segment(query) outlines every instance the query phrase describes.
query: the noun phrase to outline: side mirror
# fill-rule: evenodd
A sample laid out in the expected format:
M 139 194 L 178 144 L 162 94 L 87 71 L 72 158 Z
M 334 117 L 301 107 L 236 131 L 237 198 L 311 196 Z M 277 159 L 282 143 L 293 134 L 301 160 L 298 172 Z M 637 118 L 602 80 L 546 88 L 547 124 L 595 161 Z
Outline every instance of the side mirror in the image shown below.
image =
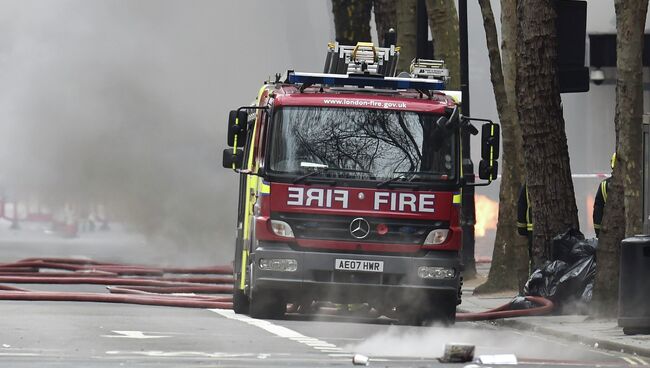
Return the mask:
M 481 143 L 481 160 L 479 164 L 479 178 L 485 180 L 496 180 L 498 173 L 498 162 L 496 161 L 499 157 L 500 143 L 500 126 L 491 122 L 489 123 L 483 124 L 482 128 Z
M 224 168 L 233 169 L 241 169 L 243 162 L 244 153 L 242 149 L 238 148 L 233 153 L 233 149 L 227 147 L 223 152 L 222 164 Z
M 482 125 L 481 146 L 481 158 L 484 160 L 495 160 L 499 158 L 500 144 L 500 125 L 493 123 L 487 123 Z
M 235 142 L 237 142 L 237 146 L 244 146 L 244 144 L 247 132 L 247 123 L 248 115 L 246 111 L 242 111 L 232 110 L 229 114 L 228 124 L 227 139 L 227 145 L 231 147 L 235 146 Z
M 479 178 L 483 180 L 487 180 L 491 181 L 496 179 L 498 175 L 498 161 L 493 161 L 490 165 L 490 162 L 486 160 L 482 160 L 479 162 L 478 175 L 479 173 Z

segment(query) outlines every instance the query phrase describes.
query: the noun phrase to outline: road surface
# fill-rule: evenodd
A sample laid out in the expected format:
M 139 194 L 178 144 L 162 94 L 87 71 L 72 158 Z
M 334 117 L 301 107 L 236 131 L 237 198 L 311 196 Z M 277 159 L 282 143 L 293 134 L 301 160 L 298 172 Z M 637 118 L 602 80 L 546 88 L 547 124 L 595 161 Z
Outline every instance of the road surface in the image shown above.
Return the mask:
M 176 367 L 180 366 L 287 367 L 331 367 L 352 366 L 352 354 L 362 353 L 370 357 L 370 367 L 425 367 L 442 365 L 436 358 L 442 354 L 444 344 L 452 341 L 476 344 L 476 355 L 515 354 L 522 366 L 643 366 L 647 360 L 624 354 L 599 350 L 572 342 L 496 326 L 489 323 L 458 323 L 450 328 L 437 326 L 425 327 L 400 326 L 385 318 L 373 319 L 349 315 L 338 316 L 316 315 L 290 315 L 284 320 L 257 320 L 225 310 L 192 309 L 97 303 L 0 301 L 0 365 L 10 367 L 97 367 L 136 366 Z M 99 260 L 144 263 L 148 259 L 162 258 L 160 252 L 139 239 L 131 238 L 98 239 L 69 241 L 52 238 L 48 241 L 35 238 L 14 239 L 0 242 L 0 261 L 13 261 L 25 257 L 85 255 Z M 22 287 L 47 290 L 101 291 L 101 286 L 62 286 L 18 285 Z

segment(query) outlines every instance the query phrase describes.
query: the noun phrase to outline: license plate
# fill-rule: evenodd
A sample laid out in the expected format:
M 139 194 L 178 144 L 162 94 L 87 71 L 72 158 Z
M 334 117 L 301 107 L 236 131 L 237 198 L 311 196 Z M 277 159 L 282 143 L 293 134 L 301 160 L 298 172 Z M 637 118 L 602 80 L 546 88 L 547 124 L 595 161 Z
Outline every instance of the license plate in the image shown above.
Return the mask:
M 374 272 L 383 272 L 384 261 L 357 260 L 347 259 L 335 259 L 335 269 L 338 270 L 351 271 Z

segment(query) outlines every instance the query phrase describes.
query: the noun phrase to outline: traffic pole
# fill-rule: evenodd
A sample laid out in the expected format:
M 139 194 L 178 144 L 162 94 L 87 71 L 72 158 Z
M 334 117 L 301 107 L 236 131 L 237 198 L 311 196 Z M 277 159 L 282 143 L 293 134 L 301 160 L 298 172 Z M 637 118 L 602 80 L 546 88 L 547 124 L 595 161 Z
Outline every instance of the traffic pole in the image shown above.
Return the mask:
M 461 226 L 463 235 L 462 240 L 463 245 L 462 256 L 464 267 L 464 278 L 469 279 L 474 278 L 476 274 L 476 266 L 474 257 L 475 249 L 475 241 L 474 226 L 476 221 L 475 214 L 474 187 L 470 186 L 463 187 L 461 215 Z M 468 53 L 468 33 L 467 10 L 467 0 L 458 0 L 459 20 L 460 62 L 461 75 L 460 77 L 462 98 L 461 107 L 462 115 L 470 116 L 469 70 Z M 464 132 L 461 137 L 463 146 L 462 161 L 464 176 L 467 183 L 474 183 L 474 167 L 471 158 L 471 145 L 469 133 Z

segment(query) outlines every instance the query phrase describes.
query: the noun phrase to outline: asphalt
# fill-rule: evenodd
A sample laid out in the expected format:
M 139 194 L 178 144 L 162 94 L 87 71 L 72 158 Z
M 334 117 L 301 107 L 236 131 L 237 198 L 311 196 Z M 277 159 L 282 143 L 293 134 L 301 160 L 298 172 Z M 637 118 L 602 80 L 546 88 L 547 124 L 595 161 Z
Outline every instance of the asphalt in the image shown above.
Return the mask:
M 360 353 L 370 357 L 370 367 L 407 367 L 460 366 L 439 363 L 437 357 L 441 356 L 445 344 L 452 342 L 470 343 L 476 346 L 476 355 L 513 354 L 518 358 L 520 366 L 620 366 L 647 365 L 647 361 L 632 354 L 581 343 L 567 336 L 547 334 L 545 330 L 531 328 L 532 319 L 511 319 L 496 323 L 476 322 L 458 323 L 451 328 L 438 326 L 418 327 L 397 325 L 387 318 L 370 318 L 353 314 L 330 316 L 324 314 L 308 315 L 290 315 L 284 320 L 257 320 L 228 311 L 99 303 L 0 301 L 0 366 L 23 367 L 43 366 L 54 367 L 136 367 L 221 366 L 244 367 L 326 367 L 351 366 L 353 354 Z M 156 264 L 157 259 L 168 259 L 156 245 L 126 234 L 84 234 L 78 239 L 66 240 L 35 234 L 4 233 L 0 228 L 0 261 L 13 261 L 28 257 L 55 256 L 83 256 L 102 261 L 147 264 Z M 473 297 L 469 287 L 461 308 L 482 310 L 509 300 L 509 296 Z M 95 286 L 70 286 L 80 290 L 95 291 Z M 51 290 L 49 286 L 41 286 L 45 290 Z
M 579 343 L 596 348 L 642 356 L 650 358 L 650 335 L 625 335 L 622 328 L 618 326 L 617 319 L 596 319 L 586 315 L 551 315 L 547 316 L 522 317 L 493 320 L 494 325 L 513 328 L 525 331 L 532 331 L 549 336 Z M 469 312 L 479 312 L 495 308 L 508 303 L 517 295 L 516 291 L 504 292 L 492 294 L 473 295 L 474 287 L 484 280 L 490 264 L 481 264 L 478 270 L 479 275 L 478 279 L 467 282 L 463 291 L 463 301 L 458 311 Z M 648 304 L 650 309 L 650 298 Z
M 436 358 L 441 356 L 444 344 L 452 341 L 476 345 L 476 355 L 514 354 L 522 366 L 626 366 L 631 355 L 615 354 L 538 334 L 482 323 L 460 323 L 451 328 L 437 326 L 421 327 L 392 325 L 389 321 L 347 316 L 293 315 L 284 320 L 259 320 L 225 311 L 94 303 L 52 302 L 17 302 L 5 301 L 0 304 L 0 315 L 4 316 L 0 333 L 0 366 L 150 366 L 173 367 L 179 366 L 314 367 L 351 366 L 352 355 L 360 353 L 370 357 L 372 367 L 424 367 L 441 366 Z

